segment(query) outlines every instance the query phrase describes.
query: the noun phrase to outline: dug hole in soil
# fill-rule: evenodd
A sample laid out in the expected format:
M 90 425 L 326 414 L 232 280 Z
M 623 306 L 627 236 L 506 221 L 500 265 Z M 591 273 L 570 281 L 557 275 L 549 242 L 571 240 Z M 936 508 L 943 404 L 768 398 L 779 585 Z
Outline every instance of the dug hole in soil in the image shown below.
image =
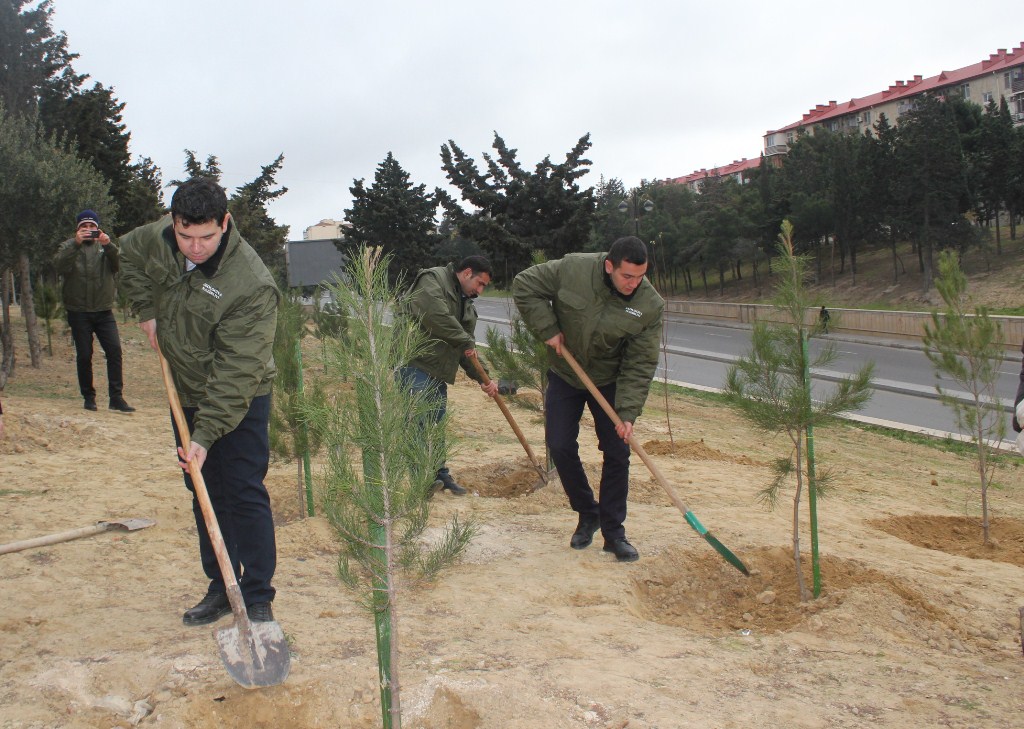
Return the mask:
M 476 385 L 461 376 L 449 393 L 458 448 L 450 463 L 453 475 L 473 493 L 463 498 L 436 494 L 427 539 L 435 538 L 453 516 L 475 522 L 478 533 L 462 560 L 432 582 L 408 590 L 399 607 L 403 725 L 431 729 L 755 727 L 1022 727 L 1024 674 L 1018 608 L 1024 604 L 1024 481 L 1019 461 L 1000 466 L 991 493 L 994 544 L 982 546 L 973 461 L 842 425 L 816 431 L 818 461 L 837 472 L 833 494 L 819 502 L 822 590 L 818 600 L 800 602 L 792 557 L 792 491 L 769 513 L 756 498 L 770 477 L 767 463 L 788 452 L 787 440 L 757 434 L 729 410 L 694 397 L 674 396 L 671 406 L 673 439 L 668 434 L 661 397 L 651 397 L 636 434 L 690 509 L 751 569 L 747 578 L 727 563 L 690 529 L 637 458 L 633 460 L 627 533 L 642 559 L 622 565 L 596 543 L 577 552 L 567 546 L 576 521 L 557 480 L 534 491 L 538 477 L 504 418 Z M 322 517 L 302 518 L 294 463 L 273 462 L 268 480 L 275 509 L 279 557 L 274 610 L 292 648 L 292 674 L 281 686 L 249 692 L 230 681 L 209 628 L 185 628 L 180 614 L 204 593 L 190 503 L 177 468 L 157 361 L 133 324 L 123 325 L 127 397 L 136 414 L 82 411 L 69 339 L 59 334 L 41 370 L 30 369 L 22 342 L 17 372 L 3 394 L 7 435 L 0 443 L 0 539 L 5 543 L 129 516 L 155 518 L 157 525 L 134 533 L 113 533 L 0 556 L 4 608 L 0 613 L 0 728 L 59 727 L 375 727 L 381 722 L 372 620 L 338 581 L 336 538 Z M 587 415 L 581 426 L 581 454 L 593 483 L 599 482 L 600 458 Z M 513 413 L 538 455 L 544 454 L 540 414 L 513 405 Z M 801 524 L 807 582 L 810 586 L 810 529 Z M 307 372 L 316 370 L 318 342 L 308 341 Z M 97 390 L 105 390 L 102 355 L 97 351 Z

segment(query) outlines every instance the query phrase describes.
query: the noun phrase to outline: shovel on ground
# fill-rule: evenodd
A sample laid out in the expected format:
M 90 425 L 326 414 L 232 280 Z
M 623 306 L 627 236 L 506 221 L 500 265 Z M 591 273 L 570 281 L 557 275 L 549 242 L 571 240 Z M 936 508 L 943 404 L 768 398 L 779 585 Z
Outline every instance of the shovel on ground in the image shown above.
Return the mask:
M 230 676 L 244 688 L 255 688 L 277 685 L 284 681 L 290 669 L 290 652 L 283 630 L 276 621 L 258 622 L 254 623 L 249 619 L 243 597 L 239 588 L 199 465 L 193 460 L 189 465 L 189 471 L 224 582 L 235 622 L 233 626 L 214 630 L 221 658 Z M 182 447 L 187 452 L 190 446 L 190 434 L 166 359 L 158 352 L 168 398 Z
M 134 531 L 157 524 L 154 520 L 143 518 L 128 518 L 118 520 L 100 521 L 93 525 L 34 538 L 9 543 L 0 546 L 0 555 L 58 543 L 90 536 L 111 530 Z
M 630 436 L 629 443 L 667 494 L 672 502 L 683 514 L 685 521 L 728 562 L 745 575 L 749 576 L 749 571 L 740 559 L 727 548 L 704 527 L 693 513 L 688 509 L 634 436 Z M 561 347 L 561 355 L 566 361 L 616 426 L 622 425 L 622 421 L 612 407 L 597 388 L 563 343 Z
M 517 424 L 503 399 L 498 393 L 493 398 L 518 438 L 534 468 L 540 476 L 540 481 L 535 484 L 531 490 L 535 491 L 547 485 L 553 472 L 548 472 L 539 464 L 538 460 L 527 441 L 523 433 Z M 492 382 L 475 355 L 470 357 L 475 369 L 485 385 Z

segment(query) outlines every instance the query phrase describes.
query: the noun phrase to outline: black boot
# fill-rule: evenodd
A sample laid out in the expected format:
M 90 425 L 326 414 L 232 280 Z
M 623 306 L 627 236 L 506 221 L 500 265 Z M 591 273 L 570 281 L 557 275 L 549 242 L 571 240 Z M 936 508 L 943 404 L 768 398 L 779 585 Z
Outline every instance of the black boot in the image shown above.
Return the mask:
M 630 562 L 637 561 L 639 557 L 637 550 L 627 541 L 625 537 L 622 537 L 610 540 L 605 540 L 603 551 L 614 553 L 618 561 L 623 562 Z
M 571 538 L 570 543 L 571 548 L 576 549 L 583 549 L 587 547 L 592 543 L 593 537 L 600 527 L 600 520 L 599 516 L 591 514 L 580 514 L 577 527 Z
M 198 626 L 212 623 L 232 611 L 226 593 L 209 591 L 198 604 L 184 613 L 183 618 L 183 623 L 188 626 Z
M 136 409 L 128 404 L 123 398 L 120 397 L 116 398 L 112 398 L 109 403 L 109 409 L 112 410 L 127 413 L 135 412 Z

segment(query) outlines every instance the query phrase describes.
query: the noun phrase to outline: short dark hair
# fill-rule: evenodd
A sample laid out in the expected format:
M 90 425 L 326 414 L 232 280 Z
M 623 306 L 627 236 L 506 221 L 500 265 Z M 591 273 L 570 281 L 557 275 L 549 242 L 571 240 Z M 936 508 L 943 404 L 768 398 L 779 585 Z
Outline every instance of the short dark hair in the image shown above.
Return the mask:
M 485 273 L 492 277 L 493 274 L 491 265 L 487 258 L 479 255 L 470 255 L 461 260 L 456 266 L 456 272 L 460 272 L 466 269 L 470 269 L 472 275 L 477 275 Z
M 642 240 L 634 236 L 627 236 L 618 239 L 614 242 L 609 250 L 607 258 L 612 262 L 613 266 L 617 267 L 624 261 L 628 262 L 635 265 L 642 265 L 648 263 L 648 258 L 646 246 Z
M 212 178 L 198 175 L 181 184 L 172 196 L 171 211 L 173 219 L 180 219 L 185 225 L 192 225 L 213 222 L 222 226 L 227 212 L 227 198 L 224 189 Z

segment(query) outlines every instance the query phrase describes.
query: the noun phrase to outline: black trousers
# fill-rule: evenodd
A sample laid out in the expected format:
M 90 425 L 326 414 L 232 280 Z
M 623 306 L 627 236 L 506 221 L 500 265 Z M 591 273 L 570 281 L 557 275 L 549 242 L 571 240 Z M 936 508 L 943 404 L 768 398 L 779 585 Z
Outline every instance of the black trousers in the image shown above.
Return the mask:
M 84 399 L 94 401 L 97 395 L 93 384 L 92 356 L 93 352 L 93 334 L 98 340 L 106 358 L 107 368 L 108 391 L 110 400 L 121 400 L 123 391 L 122 352 L 115 318 L 111 310 L 94 312 L 67 312 L 67 317 L 76 349 L 76 364 L 80 391 Z
M 269 462 L 269 446 L 268 431 L 271 395 L 255 397 L 246 415 L 236 428 L 219 439 L 210 447 L 202 471 L 204 481 L 238 582 L 246 604 L 273 601 L 276 592 L 271 583 L 276 567 L 276 542 L 269 495 L 264 484 Z M 193 493 L 193 510 L 199 535 L 199 548 L 202 567 L 210 582 L 208 590 L 221 593 L 226 590 L 190 475 L 185 472 L 185 486 Z M 183 408 L 188 427 L 192 431 L 196 408 Z M 181 444 L 175 427 L 176 443 Z
M 630 447 L 616 433 L 614 424 L 598 403 L 587 390 L 574 387 L 549 370 L 545 406 L 546 441 L 564 489 L 573 510 L 583 515 L 596 515 L 600 517 L 602 535 L 608 540 L 625 537 L 624 521 L 627 515 L 627 505 Z M 579 456 L 579 425 L 584 405 L 588 407 L 594 419 L 599 448 L 603 454 L 599 503 L 595 498 Z M 613 407 L 615 400 L 615 383 L 597 388 Z

